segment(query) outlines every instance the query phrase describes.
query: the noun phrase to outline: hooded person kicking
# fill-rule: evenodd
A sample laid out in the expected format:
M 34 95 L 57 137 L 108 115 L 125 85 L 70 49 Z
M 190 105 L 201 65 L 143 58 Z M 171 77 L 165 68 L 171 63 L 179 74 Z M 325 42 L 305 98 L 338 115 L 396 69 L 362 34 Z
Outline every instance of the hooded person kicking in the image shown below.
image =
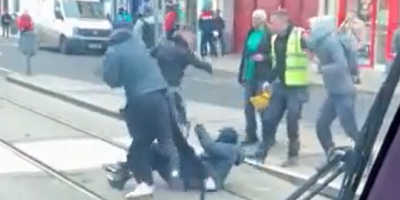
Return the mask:
M 103 80 L 109 87 L 114 88 L 122 87 L 125 91 L 126 105 L 124 109 L 124 116 L 130 136 L 134 139 L 129 148 L 127 156 L 127 167 L 133 174 L 138 184 L 134 190 L 126 195 L 126 199 L 133 199 L 152 195 L 154 191 L 153 179 L 151 165 L 150 147 L 153 141 L 157 140 L 164 154 L 169 158 L 168 167 L 168 178 L 170 186 L 174 188 L 180 188 L 181 184 L 179 176 L 179 158 L 177 150 L 173 140 L 173 122 L 171 110 L 169 105 L 167 91 L 168 85 L 164 79 L 158 66 L 155 60 L 149 56 L 147 48 L 141 39 L 132 33 L 131 29 L 125 28 L 121 28 L 113 32 L 110 39 L 109 44 L 103 63 Z

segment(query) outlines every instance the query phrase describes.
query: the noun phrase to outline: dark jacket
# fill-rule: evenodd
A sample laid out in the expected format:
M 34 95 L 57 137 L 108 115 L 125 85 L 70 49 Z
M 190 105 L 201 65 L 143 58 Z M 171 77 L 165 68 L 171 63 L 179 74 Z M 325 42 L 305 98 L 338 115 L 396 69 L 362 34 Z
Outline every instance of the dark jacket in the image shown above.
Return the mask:
M 220 130 L 221 133 L 217 140 L 213 140 L 210 136 L 208 132 L 204 129 L 195 129 L 197 135 L 200 143 L 203 149 L 204 149 L 204 153 L 201 157 L 206 167 L 208 173 L 216 182 L 217 189 L 223 188 L 224 183 L 233 166 L 241 163 L 243 159 L 243 155 L 239 146 L 237 145 L 238 135 L 235 130 L 231 128 L 227 128 Z
M 12 16 L 8 13 L 3 13 L 5 14 L 1 15 L 1 25 L 4 26 L 9 26 L 11 24 L 12 20 Z
M 190 65 L 194 66 L 194 67 L 205 71 L 212 74 L 212 68 L 210 63 L 199 60 L 197 56 L 189 48 L 187 44 L 181 37 L 177 36 L 173 38 L 173 41 L 164 41 L 151 51 L 150 55 L 154 57 L 157 61 L 163 75 L 166 80 L 170 86 L 176 87 L 180 86 L 185 73 L 186 68 Z
M 127 102 L 130 102 L 134 100 L 138 97 L 152 92 L 164 89 L 168 87 L 155 60 L 148 55 L 148 52 L 142 40 L 136 36 L 128 29 L 120 29 L 113 32 L 110 39 L 108 48 L 103 63 L 103 79 L 106 84 L 112 88 L 123 87 L 125 91 Z
M 199 28 L 203 34 L 210 34 L 214 31 L 217 30 L 216 25 L 216 21 L 213 14 L 213 11 L 203 11 L 200 16 L 199 19 Z
M 332 18 L 327 18 L 321 19 L 313 24 L 310 28 L 311 28 L 311 33 L 307 43 L 308 48 L 315 54 L 319 61 L 319 67 L 325 87 L 329 95 L 330 94 L 338 94 L 342 95 L 349 94 L 353 95 L 356 91 L 353 80 L 353 75 L 352 75 L 340 37 L 336 32 L 335 20 L 332 16 Z
M 254 73 L 253 80 L 258 81 L 265 81 L 272 68 L 272 63 L 270 51 L 271 49 L 271 36 L 270 32 L 266 29 L 266 32 L 258 47 L 258 51 L 251 54 L 249 54 L 246 48 L 246 44 L 248 39 L 249 39 L 250 34 L 254 31 L 254 28 L 252 28 L 248 31 L 244 45 L 244 49 L 242 53 L 242 56 L 241 61 L 239 67 L 238 80 L 241 84 L 242 83 L 244 79 L 243 78 L 246 65 L 246 59 L 247 59 L 254 55 L 259 53 L 263 54 L 265 59 L 263 61 L 254 63 L 256 64 Z

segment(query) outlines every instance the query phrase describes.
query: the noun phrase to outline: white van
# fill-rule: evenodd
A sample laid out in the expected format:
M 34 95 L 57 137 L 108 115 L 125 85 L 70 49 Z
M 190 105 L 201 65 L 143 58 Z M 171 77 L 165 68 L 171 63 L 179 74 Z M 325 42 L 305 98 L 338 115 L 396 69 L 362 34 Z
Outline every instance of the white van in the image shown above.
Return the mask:
M 42 0 L 39 6 L 39 13 L 35 21 L 35 26 L 38 36 L 39 43 L 41 47 L 57 47 L 61 53 L 66 54 L 85 50 L 104 51 L 107 47 L 107 42 L 112 30 L 112 25 L 107 19 L 104 13 L 104 8 L 103 3 L 99 0 Z

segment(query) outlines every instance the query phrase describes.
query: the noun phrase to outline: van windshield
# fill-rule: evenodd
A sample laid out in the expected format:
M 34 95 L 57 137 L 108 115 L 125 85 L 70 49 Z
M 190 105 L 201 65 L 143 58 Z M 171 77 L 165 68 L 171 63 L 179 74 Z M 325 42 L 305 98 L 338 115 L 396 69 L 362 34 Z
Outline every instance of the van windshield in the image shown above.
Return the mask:
M 97 19 L 101 19 L 105 18 L 104 9 L 103 4 L 99 1 L 95 1 L 83 0 L 79 1 L 71 0 L 64 0 L 63 2 L 65 14 L 66 17 L 73 18 L 80 18 Z

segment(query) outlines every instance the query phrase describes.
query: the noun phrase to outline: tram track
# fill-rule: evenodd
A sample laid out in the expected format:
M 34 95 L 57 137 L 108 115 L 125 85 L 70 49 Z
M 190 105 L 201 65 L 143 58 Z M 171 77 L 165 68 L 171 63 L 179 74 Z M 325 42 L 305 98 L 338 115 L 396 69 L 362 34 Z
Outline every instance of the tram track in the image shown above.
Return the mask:
M 0 138 L 0 146 L 8 150 L 22 159 L 30 163 L 38 168 L 47 174 L 59 180 L 74 189 L 84 194 L 94 200 L 110 200 L 94 191 L 82 184 L 70 178 L 62 172 L 54 168 L 31 155 L 27 152 L 13 145 L 13 143 Z M 101 141 L 119 149 L 128 150 L 128 146 L 127 146 L 121 142 L 114 141 L 113 139 L 103 136 L 87 129 L 77 125 L 72 122 L 71 121 L 41 110 L 35 107 L 11 97 L 2 95 L 4 96 L 0 96 L 0 100 L 4 101 L 20 108 L 24 110 L 69 128 L 80 133 L 85 136 L 91 138 Z M 224 190 L 224 191 L 240 199 L 247 200 L 258 200 L 239 193 L 239 192 L 227 189 Z

